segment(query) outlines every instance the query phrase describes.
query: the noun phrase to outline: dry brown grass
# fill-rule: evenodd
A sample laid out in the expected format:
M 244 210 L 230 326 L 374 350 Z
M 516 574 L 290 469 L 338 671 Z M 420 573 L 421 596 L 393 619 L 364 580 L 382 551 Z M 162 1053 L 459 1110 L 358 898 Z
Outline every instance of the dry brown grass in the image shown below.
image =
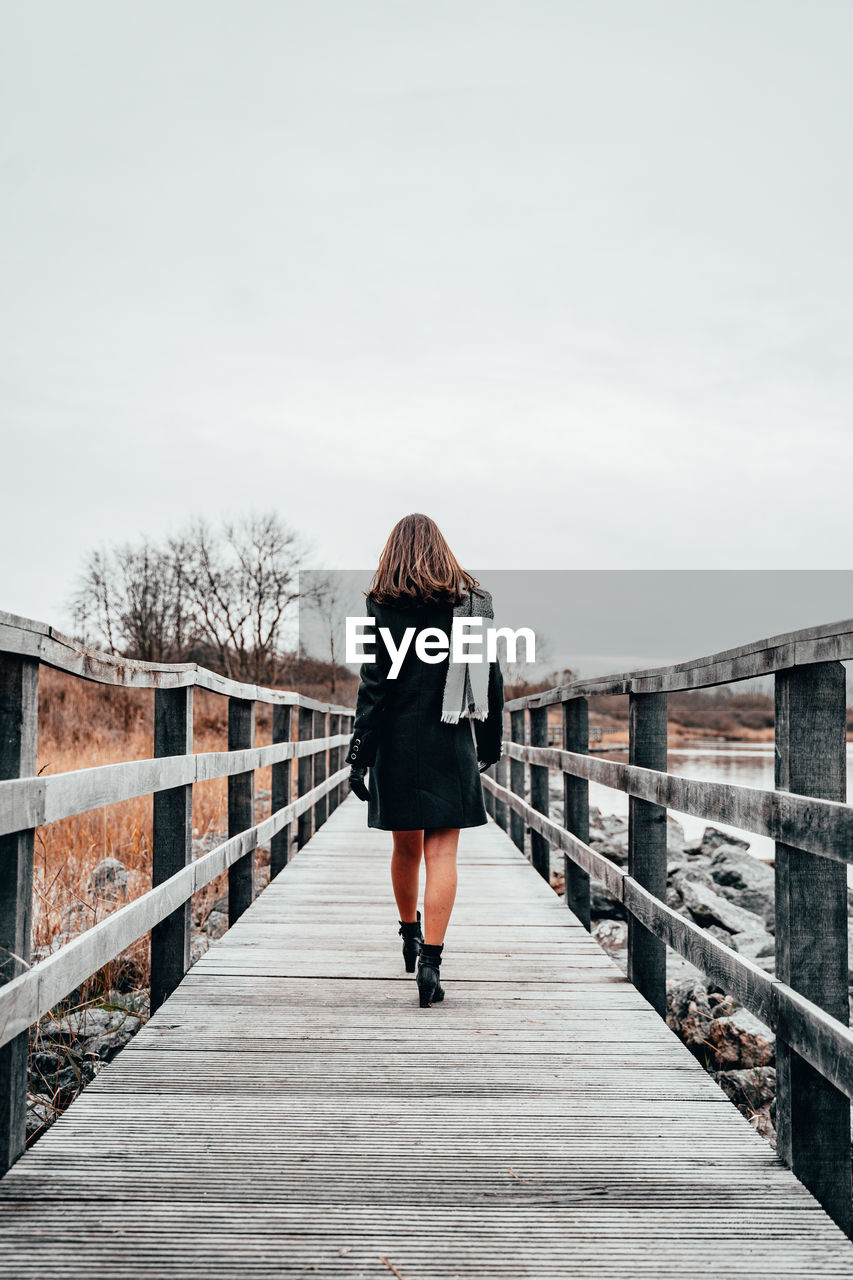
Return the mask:
M 37 956 L 59 941 L 72 925 L 92 925 L 118 904 L 93 901 L 89 886 L 93 869 L 106 857 L 118 858 L 129 872 L 125 902 L 138 897 L 151 887 L 152 857 L 152 798 L 148 796 L 99 809 L 40 828 L 35 837 L 33 941 Z M 153 749 L 153 695 L 150 691 L 118 689 L 95 685 L 43 668 L 40 679 L 38 772 L 49 774 L 149 757 Z M 193 836 L 210 844 L 227 832 L 227 780 L 219 779 L 195 785 L 193 800 Z M 227 744 L 227 702 L 216 695 L 196 690 L 194 702 L 194 744 L 197 751 L 223 750 Z M 92 980 L 93 991 L 145 986 L 148 981 L 148 939 L 143 938 Z M 216 899 L 227 891 L 227 876 L 223 876 L 196 895 L 192 906 L 195 923 L 202 924 Z M 271 715 L 269 709 L 258 706 L 257 744 L 271 741 Z M 256 791 L 269 792 L 270 769 L 256 771 Z M 258 818 L 269 812 L 268 796 L 258 807 Z M 267 851 L 255 856 L 259 867 L 269 860 Z

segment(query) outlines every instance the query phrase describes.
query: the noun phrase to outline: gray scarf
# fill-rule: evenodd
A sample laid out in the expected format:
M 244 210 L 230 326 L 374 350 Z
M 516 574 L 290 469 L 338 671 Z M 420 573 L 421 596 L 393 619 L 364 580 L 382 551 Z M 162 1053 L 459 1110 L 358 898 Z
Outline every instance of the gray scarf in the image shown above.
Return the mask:
M 490 664 L 486 660 L 484 643 L 481 662 L 455 662 L 449 657 L 447 674 L 443 698 L 441 720 L 446 723 L 458 723 L 462 717 L 484 720 L 488 717 L 488 689 Z M 485 591 L 481 596 L 472 591 L 453 610 L 454 617 L 478 617 L 494 619 L 494 615 L 491 595 Z

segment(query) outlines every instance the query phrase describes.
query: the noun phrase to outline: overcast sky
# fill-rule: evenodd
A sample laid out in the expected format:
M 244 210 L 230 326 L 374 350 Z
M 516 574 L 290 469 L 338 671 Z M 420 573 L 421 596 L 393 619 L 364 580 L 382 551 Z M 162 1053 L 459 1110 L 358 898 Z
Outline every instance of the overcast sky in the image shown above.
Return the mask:
M 88 548 L 176 528 L 186 516 L 275 508 L 313 543 L 317 567 L 370 566 L 399 515 L 424 509 L 440 522 L 462 562 L 484 569 L 677 567 L 840 568 L 850 565 L 851 416 L 853 7 L 848 0 L 347 0 L 3 2 L 0 30 L 3 537 L 0 541 L 0 607 L 65 625 L 65 599 Z

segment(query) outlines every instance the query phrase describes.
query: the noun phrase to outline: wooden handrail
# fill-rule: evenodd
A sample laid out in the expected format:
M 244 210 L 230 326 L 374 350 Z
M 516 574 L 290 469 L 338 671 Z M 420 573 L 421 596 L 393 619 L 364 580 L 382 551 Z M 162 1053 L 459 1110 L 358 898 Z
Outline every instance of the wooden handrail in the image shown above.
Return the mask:
M 293 691 L 280 690 L 232 680 L 195 663 L 177 664 L 147 663 L 101 652 L 64 635 L 46 624 L 0 611 L 0 652 L 34 658 L 44 665 L 100 684 L 143 689 L 200 688 L 222 695 L 264 704 L 297 706 L 325 712 L 351 714 L 352 708 L 324 703 Z
M 620 694 L 684 691 L 746 680 L 801 665 L 853 659 L 853 619 L 782 634 L 744 646 L 688 661 L 663 667 L 639 670 L 576 681 L 508 701 L 504 708 L 510 712 L 561 704 L 572 698 Z
M 535 747 L 509 741 L 504 746 L 509 758 L 555 769 L 675 810 L 789 843 L 804 851 L 841 862 L 853 863 L 853 808 L 849 804 L 777 790 L 768 790 L 737 784 L 709 782 L 555 748 Z
M 47 1013 L 65 996 L 166 918 L 194 894 L 313 806 L 343 780 L 347 770 L 341 770 L 270 817 L 220 844 L 176 873 L 166 881 L 117 910 L 8 983 L 0 987 L 0 1047 L 8 1043 Z
M 190 963 L 190 901 L 194 893 L 226 871 L 229 875 L 229 925 L 248 907 L 254 894 L 254 850 L 269 841 L 272 876 L 289 860 L 292 825 L 298 821 L 301 847 L 339 800 L 347 772 L 341 765 L 353 708 L 323 703 L 292 691 L 269 689 L 224 678 L 196 664 L 151 664 L 100 653 L 36 621 L 0 614 L 0 974 L 0 1175 L 24 1149 L 28 1028 L 76 988 L 145 934 L 151 932 L 151 1006 L 153 1011 L 177 986 Z M 35 965 L 29 966 L 34 832 L 38 826 L 148 794 L 154 797 L 152 888 Z M 101 684 L 155 690 L 154 758 L 36 777 L 37 690 L 40 664 Z M 201 857 L 192 859 L 192 784 L 218 778 L 228 778 L 228 838 Z M 228 697 L 229 750 L 203 753 L 192 752 L 192 696 L 197 687 Z M 254 770 L 272 768 L 272 814 L 265 821 L 254 823 Z M 273 706 L 273 743 L 267 747 L 254 746 L 255 704 Z M 299 760 L 298 799 L 290 800 L 291 760 Z M 291 741 L 291 708 L 299 708 L 297 741 Z
M 550 875 L 550 856 L 542 857 L 542 843 L 564 854 L 566 904 L 590 928 L 590 878 L 600 882 L 625 908 L 628 921 L 628 976 L 659 1013 L 666 1013 L 666 945 L 692 963 L 776 1032 L 778 1151 L 841 1227 L 853 1235 L 850 1154 L 850 1102 L 853 1097 L 853 1032 L 849 1029 L 848 972 L 847 864 L 853 863 L 853 808 L 846 803 L 846 682 L 841 660 L 853 658 L 853 622 L 847 621 L 792 632 L 687 663 L 575 682 L 507 702 L 509 732 L 501 765 L 503 777 L 509 760 L 510 787 L 484 774 L 491 811 L 525 853 L 529 831 L 530 859 L 543 875 Z M 771 976 L 666 904 L 666 812 L 668 808 L 773 838 L 776 843 L 776 973 Z M 775 788 L 770 790 L 685 778 L 666 771 L 666 692 L 697 688 L 773 673 L 775 680 Z M 629 795 L 628 867 L 623 869 L 589 847 L 588 786 L 591 780 Z M 629 761 L 608 761 L 589 755 L 588 697 L 601 694 L 629 696 Z M 543 772 L 558 770 L 564 778 L 563 823 L 552 820 Z M 553 705 L 562 705 L 565 750 L 548 746 L 544 716 Z M 528 770 L 530 799 L 525 797 Z
M 347 735 L 302 742 L 285 742 L 246 750 L 202 753 L 125 762 L 60 773 L 0 782 L 0 836 L 29 826 L 41 826 L 123 801 L 185 785 L 229 777 L 291 759 L 309 757 L 349 742 Z

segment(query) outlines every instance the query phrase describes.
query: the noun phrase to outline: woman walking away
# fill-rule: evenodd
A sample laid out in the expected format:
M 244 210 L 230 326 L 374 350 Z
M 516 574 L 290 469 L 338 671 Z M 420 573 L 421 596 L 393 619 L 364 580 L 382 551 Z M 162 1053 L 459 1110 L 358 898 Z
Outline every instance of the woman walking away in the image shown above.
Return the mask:
M 503 683 L 499 662 L 485 660 L 485 620 L 493 617 L 491 598 L 472 575 L 462 569 L 434 521 L 424 514 L 411 514 L 397 522 L 383 550 L 366 601 L 367 614 L 375 620 L 375 629 L 365 631 L 365 651 L 376 656 L 361 667 L 353 732 L 347 756 L 350 789 L 368 804 L 368 826 L 393 832 L 391 875 L 407 972 L 417 971 L 420 1005 L 425 1008 L 445 998 L 439 975 L 443 946 L 457 888 L 456 856 L 460 829 L 487 823 L 480 773 L 501 758 Z M 441 637 L 451 638 L 454 618 L 483 618 L 483 627 L 469 629 L 469 636 L 483 639 L 480 647 L 470 649 L 482 662 L 452 662 Z M 423 930 L 417 905 L 421 856 L 426 864 Z M 392 653 L 401 653 L 407 628 L 413 628 L 399 670 L 392 669 Z M 386 627 L 393 646 L 382 639 Z

